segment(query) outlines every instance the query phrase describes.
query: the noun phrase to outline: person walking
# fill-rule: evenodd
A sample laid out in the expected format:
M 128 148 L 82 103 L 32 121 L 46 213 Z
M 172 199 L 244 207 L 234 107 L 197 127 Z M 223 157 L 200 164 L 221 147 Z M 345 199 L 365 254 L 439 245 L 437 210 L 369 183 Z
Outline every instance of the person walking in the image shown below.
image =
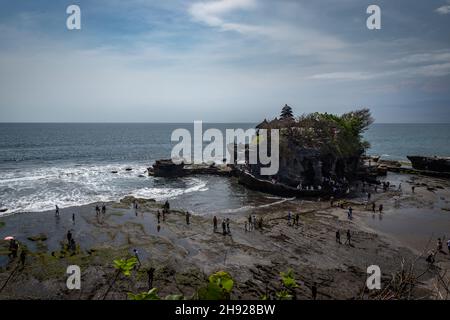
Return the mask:
M 226 223 L 224 218 L 222 221 L 223 236 L 224 235 L 226 235 Z
M 382 213 L 383 211 L 383 204 L 380 204 L 379 207 L 379 213 Z
M 442 238 L 438 238 L 437 245 L 437 250 L 438 252 L 442 252 L 443 250 L 442 251 L 443 247 L 443 243 L 441 239 Z
M 188 226 L 190 223 L 190 214 L 187 210 L 186 215 L 186 222 Z
M 20 256 L 20 258 L 21 266 L 24 267 L 26 259 L 26 250 L 22 249 Z
M 67 236 L 68 244 L 70 244 L 72 239 L 73 239 L 73 237 L 71 232 L 70 230 L 67 232 Z
M 58 217 L 60 216 L 60 213 L 58 205 L 55 205 L 55 216 Z
M 351 206 L 348 208 L 348 219 L 350 219 L 351 221 L 352 217 L 353 210 Z
M 157 212 L 157 220 L 158 224 L 160 224 L 160 220 L 161 214 L 159 210 Z
M 348 243 L 351 247 L 351 237 L 352 237 L 349 229 L 348 228 L 346 235 L 347 240 L 346 240 L 345 244 L 346 244 Z
M 216 216 L 214 216 L 213 219 L 213 231 L 216 232 L 217 230 L 217 225 L 218 221 Z
M 105 214 L 106 212 L 106 205 L 103 203 L 101 211 L 102 211 L 102 214 Z
M 290 211 L 288 213 L 288 220 L 287 218 L 288 222 L 288 225 L 291 225 L 291 217 L 292 215 Z
M 336 242 L 340 244 L 341 244 L 340 232 L 338 229 L 336 232 Z
M 375 213 L 376 211 L 376 204 L 374 201 L 372 204 L 372 212 Z

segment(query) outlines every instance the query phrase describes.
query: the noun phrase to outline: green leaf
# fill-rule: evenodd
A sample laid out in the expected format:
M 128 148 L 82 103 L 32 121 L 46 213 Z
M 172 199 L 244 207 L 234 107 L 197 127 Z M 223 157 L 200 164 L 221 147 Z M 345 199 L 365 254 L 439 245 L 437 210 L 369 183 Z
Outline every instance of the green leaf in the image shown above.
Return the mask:
M 131 300 L 160 300 L 160 298 L 157 293 L 157 288 L 153 288 L 147 292 L 143 292 L 138 294 L 128 293 L 128 298 Z
M 124 274 L 126 276 L 130 276 L 132 271 L 137 263 L 137 258 L 135 257 L 134 257 L 127 259 L 123 259 L 115 260 L 113 261 L 114 265 L 114 267 Z
M 298 286 L 294 277 L 294 274 L 292 269 L 289 269 L 287 273 L 282 272 L 280 273 L 283 284 L 286 288 L 291 289 L 298 287 Z
M 219 271 L 211 275 L 209 278 L 210 283 L 214 283 L 221 287 L 225 292 L 230 293 L 232 290 L 234 283 L 234 282 L 231 276 L 227 272 L 223 271 Z

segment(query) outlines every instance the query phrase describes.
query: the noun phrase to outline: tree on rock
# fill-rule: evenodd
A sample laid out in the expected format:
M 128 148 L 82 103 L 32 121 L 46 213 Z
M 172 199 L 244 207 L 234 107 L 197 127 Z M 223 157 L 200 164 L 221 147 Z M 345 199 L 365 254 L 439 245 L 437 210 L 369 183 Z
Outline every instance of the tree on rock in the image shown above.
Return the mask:
M 294 120 L 293 112 L 291 107 L 286 104 L 284 104 L 286 105 L 282 108 L 280 116 L 280 120 Z

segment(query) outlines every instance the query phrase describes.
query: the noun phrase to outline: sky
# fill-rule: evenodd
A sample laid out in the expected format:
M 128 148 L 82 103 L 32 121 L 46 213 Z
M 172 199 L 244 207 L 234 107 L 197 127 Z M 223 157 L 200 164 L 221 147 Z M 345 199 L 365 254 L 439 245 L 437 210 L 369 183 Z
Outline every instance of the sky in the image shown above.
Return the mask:
M 450 0 L 384 0 L 317 0 L 313 1 L 287 0 L 102 0 L 76 1 L 46 0 L 40 1 L 0 0 L 0 122 L 191 122 L 198 119 L 207 122 L 256 122 L 277 116 L 283 104 L 289 104 L 297 115 L 313 112 L 341 113 L 364 107 L 370 108 L 376 121 L 382 123 L 419 123 L 450 122 Z M 81 8 L 81 30 L 68 30 L 66 8 L 74 3 Z M 366 8 L 373 3 L 381 8 L 381 30 L 368 30 Z

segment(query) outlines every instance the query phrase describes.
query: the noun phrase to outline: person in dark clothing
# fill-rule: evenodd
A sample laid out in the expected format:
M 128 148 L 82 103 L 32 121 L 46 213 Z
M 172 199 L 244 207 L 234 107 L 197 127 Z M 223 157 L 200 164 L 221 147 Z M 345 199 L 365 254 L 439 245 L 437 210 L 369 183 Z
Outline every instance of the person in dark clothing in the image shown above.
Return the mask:
M 56 209 L 55 210 L 55 216 L 58 217 L 59 217 L 60 214 L 58 205 L 55 205 Z
M 72 234 L 70 230 L 69 230 L 67 234 L 67 239 L 69 244 L 70 244 L 73 237 L 72 238 Z
M 338 229 L 336 232 L 336 242 L 340 244 L 341 244 L 340 233 L 340 232 Z
M 160 220 L 161 214 L 159 210 L 157 212 L 157 219 L 158 225 L 160 222 Z
M 216 232 L 217 230 L 217 222 L 218 224 L 217 218 L 215 215 L 213 218 L 213 231 Z
M 426 259 L 426 262 L 430 264 L 428 265 L 434 265 L 435 260 L 434 255 L 436 255 L 432 252 L 429 252 L 429 253 Z
M 351 245 L 351 235 L 350 230 L 347 230 L 347 231 L 346 235 L 347 239 L 345 243 L 345 244 L 349 243 L 347 244 Z
M 226 230 L 228 234 L 231 234 L 230 229 L 230 220 L 228 217 L 226 220 Z
M 106 212 L 106 206 L 104 203 L 102 206 L 101 212 L 102 210 L 102 214 L 105 214 Z
M 223 235 L 226 235 L 226 225 L 225 218 L 222 222 Z
M 376 211 L 376 204 L 374 201 L 372 204 L 372 210 L 374 214 Z
M 186 222 L 188 226 L 190 223 L 190 213 L 188 212 L 186 212 Z
M 9 256 L 10 258 L 15 259 L 17 257 L 17 253 L 19 248 L 18 242 L 14 239 L 12 239 L 10 240 L 9 249 L 10 251 Z
M 22 250 L 20 256 L 20 260 L 22 267 L 24 267 L 26 258 L 26 254 L 27 254 L 25 250 Z
M 379 206 L 379 213 L 382 213 L 383 209 L 383 205 L 381 203 Z
M 147 270 L 148 282 L 148 287 L 150 291 L 153 287 L 153 283 L 154 273 L 155 269 L 152 267 L 151 267 Z
M 97 217 L 100 213 L 100 209 L 98 205 L 96 205 L 95 209 Z
M 314 282 L 311 288 L 312 295 L 312 299 L 315 300 L 316 300 L 317 296 L 317 284 L 318 283 Z

